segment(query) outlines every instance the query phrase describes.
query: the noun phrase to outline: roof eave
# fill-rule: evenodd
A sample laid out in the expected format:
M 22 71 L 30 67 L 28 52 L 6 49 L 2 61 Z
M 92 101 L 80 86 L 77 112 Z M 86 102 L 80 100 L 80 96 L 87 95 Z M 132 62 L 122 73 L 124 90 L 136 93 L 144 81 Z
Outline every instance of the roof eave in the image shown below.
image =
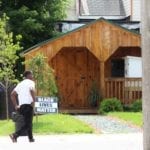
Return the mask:
M 95 19 L 93 20 L 97 19 L 102 18 L 110 20 L 120 20 L 125 19 L 130 16 L 94 16 L 90 15 L 92 16 L 88 15 L 84 15 L 77 17 L 80 19 Z

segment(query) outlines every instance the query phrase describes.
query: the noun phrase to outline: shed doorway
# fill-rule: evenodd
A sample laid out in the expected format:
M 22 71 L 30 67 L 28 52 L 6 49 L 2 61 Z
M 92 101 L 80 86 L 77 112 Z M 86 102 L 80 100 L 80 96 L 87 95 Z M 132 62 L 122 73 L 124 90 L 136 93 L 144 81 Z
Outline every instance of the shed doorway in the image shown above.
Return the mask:
M 63 109 L 86 109 L 90 108 L 90 105 L 87 99 L 88 96 L 93 82 L 96 82 L 98 85 L 98 89 L 100 85 L 100 65 L 99 61 L 88 49 L 83 47 L 78 47 L 80 48 L 65 48 L 61 49 L 51 61 L 50 63 L 53 69 L 55 70 L 56 82 L 58 86 L 60 99 L 60 108 Z

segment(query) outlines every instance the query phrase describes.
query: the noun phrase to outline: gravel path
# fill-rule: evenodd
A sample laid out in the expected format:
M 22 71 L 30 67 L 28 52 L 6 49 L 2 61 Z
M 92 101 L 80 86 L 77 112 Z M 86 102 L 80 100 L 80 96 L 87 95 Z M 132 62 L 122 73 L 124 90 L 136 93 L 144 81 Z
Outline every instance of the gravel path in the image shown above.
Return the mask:
M 82 121 L 83 121 L 89 124 L 95 128 L 96 128 L 96 130 L 102 133 L 106 133 L 110 134 L 117 133 L 133 133 L 142 132 L 142 129 L 132 126 L 122 121 L 115 119 L 112 118 L 107 116 L 91 115 L 76 115 L 75 117 Z

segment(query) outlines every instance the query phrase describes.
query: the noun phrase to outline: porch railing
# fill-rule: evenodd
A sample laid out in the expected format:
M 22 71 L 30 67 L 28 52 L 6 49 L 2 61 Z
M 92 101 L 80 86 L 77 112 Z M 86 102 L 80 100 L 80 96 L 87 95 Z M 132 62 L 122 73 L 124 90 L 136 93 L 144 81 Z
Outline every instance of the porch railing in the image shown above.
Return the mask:
M 130 104 L 137 99 L 141 99 L 142 97 L 142 78 L 106 78 L 105 81 L 105 97 L 108 98 L 115 97 L 119 99 L 124 104 Z

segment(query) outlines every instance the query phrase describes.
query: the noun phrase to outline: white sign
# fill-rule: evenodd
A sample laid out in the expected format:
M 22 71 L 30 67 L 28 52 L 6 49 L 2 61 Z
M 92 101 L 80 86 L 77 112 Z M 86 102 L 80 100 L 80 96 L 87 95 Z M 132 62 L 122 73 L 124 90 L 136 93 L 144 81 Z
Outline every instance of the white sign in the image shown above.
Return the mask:
M 35 107 L 35 111 L 38 113 L 57 113 L 58 111 L 58 98 L 56 97 L 36 97 Z

